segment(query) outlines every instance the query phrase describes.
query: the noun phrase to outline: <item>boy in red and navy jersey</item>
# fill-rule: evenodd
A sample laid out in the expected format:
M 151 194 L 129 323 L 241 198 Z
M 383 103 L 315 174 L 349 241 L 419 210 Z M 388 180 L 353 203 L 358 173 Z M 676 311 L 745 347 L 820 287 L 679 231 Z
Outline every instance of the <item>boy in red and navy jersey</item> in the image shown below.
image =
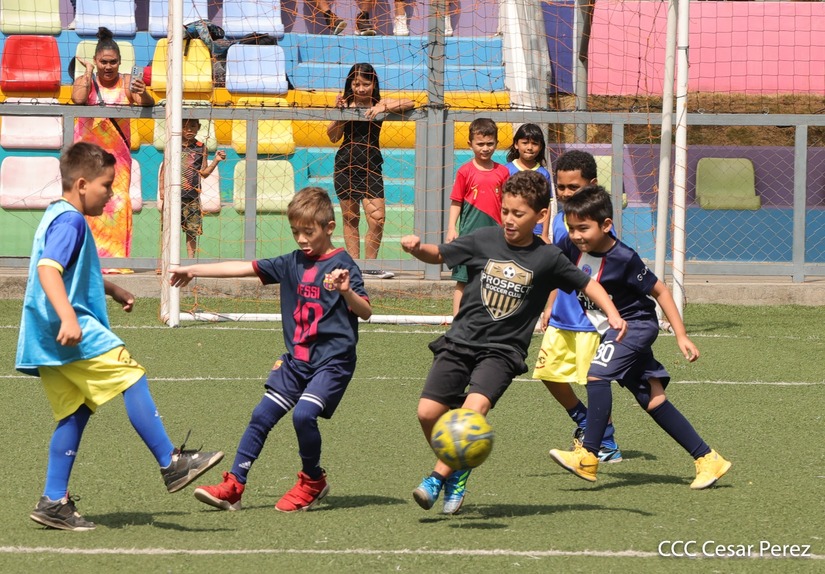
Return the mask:
M 278 421 L 292 409 L 302 466 L 296 485 L 277 502 L 276 509 L 285 512 L 312 509 L 328 492 L 326 473 L 320 465 L 321 441 L 317 417 L 330 418 L 339 404 L 354 373 L 358 335 L 358 319 L 368 319 L 372 312 L 359 267 L 343 248 L 335 248 L 330 241 L 336 223 L 331 201 L 325 189 L 310 186 L 298 192 L 288 206 L 287 215 L 293 236 L 299 248 L 291 253 L 270 259 L 194 265 L 172 269 L 171 285 L 183 287 L 196 277 L 258 277 L 263 284 L 279 284 L 284 338 L 287 350 L 276 362 L 267 379 L 263 398 L 253 410 L 251 419 L 240 441 L 231 471 L 223 474 L 223 483 L 195 489 L 195 498 L 222 510 L 238 510 L 250 468 L 261 452 L 268 434 Z

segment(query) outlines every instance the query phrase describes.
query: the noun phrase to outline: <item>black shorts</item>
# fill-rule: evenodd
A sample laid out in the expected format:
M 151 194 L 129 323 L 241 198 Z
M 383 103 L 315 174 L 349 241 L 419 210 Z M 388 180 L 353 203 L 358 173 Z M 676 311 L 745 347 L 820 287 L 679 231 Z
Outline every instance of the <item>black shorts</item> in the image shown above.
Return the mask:
M 528 368 L 520 354 L 514 351 L 491 348 L 474 348 L 452 342 L 443 336 L 428 345 L 435 356 L 422 392 L 421 397 L 441 403 L 452 409 L 461 407 L 469 393 L 477 393 L 487 397 L 494 407 L 516 376 L 527 372 Z

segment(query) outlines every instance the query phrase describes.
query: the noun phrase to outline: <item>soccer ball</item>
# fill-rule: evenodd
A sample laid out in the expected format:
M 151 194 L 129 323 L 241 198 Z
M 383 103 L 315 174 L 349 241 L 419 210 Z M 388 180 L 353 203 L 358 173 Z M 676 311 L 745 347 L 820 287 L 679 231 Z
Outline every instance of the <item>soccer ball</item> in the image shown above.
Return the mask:
M 482 414 L 466 408 L 460 408 L 449 411 L 440 417 L 433 428 L 430 444 L 437 457 L 451 468 L 457 470 L 477 467 L 483 463 L 491 452 L 494 436 L 493 429 Z

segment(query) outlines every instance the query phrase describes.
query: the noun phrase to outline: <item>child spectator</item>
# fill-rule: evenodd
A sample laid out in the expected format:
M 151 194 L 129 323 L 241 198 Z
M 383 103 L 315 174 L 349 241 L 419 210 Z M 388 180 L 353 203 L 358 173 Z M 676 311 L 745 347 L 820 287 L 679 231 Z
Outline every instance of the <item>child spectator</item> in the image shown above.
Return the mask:
M 197 244 L 198 236 L 202 235 L 203 214 L 200 196 L 202 178 L 208 178 L 220 162 L 226 159 L 226 154 L 224 150 L 218 150 L 213 161 L 208 164 L 207 150 L 205 144 L 195 139 L 200 127 L 200 123 L 198 119 L 187 118 L 182 121 L 181 170 L 181 226 L 185 234 L 187 253 L 190 259 L 195 257 L 197 250 Z M 165 195 L 164 190 L 165 163 L 161 165 L 160 182 L 159 207 L 162 212 Z
M 587 409 L 577 396 L 571 384 L 586 385 L 588 369 L 599 345 L 600 337 L 595 327 L 585 314 L 579 302 L 578 293 L 556 290 L 550 297 L 540 323 L 544 335 L 532 378 L 541 380 L 559 404 L 564 407 L 576 426 L 574 433 L 574 444 L 582 441 L 587 423 Z M 579 150 L 571 150 L 558 157 L 555 168 L 557 195 L 562 204 L 575 193 L 586 186 L 597 183 L 597 165 L 595 159 L 590 153 Z M 602 440 L 598 455 L 600 462 L 620 462 L 623 456 L 615 441 L 613 424 L 609 422 Z M 559 212 L 552 222 L 552 236 L 557 246 L 568 234 L 563 211 Z
M 605 289 L 628 324 L 627 336 L 620 340 L 615 329 L 604 321 L 605 317 L 595 306 L 587 293 L 580 295 L 581 305 L 602 336 L 601 343 L 590 367 L 586 386 L 588 398 L 587 424 L 583 442 L 572 451 L 551 450 L 550 455 L 559 465 L 581 478 L 592 482 L 596 480 L 600 446 L 612 407 L 611 381 L 615 380 L 634 395 L 635 399 L 657 424 L 695 459 L 696 476 L 690 486 L 698 490 L 710 487 L 730 469 L 731 464 L 708 446 L 682 414 L 668 400 L 664 392 L 670 380 L 667 369 L 654 358 L 652 346 L 658 335 L 659 329 L 654 300 L 658 302 L 670 323 L 683 356 L 691 363 L 699 358 L 699 351 L 687 335 L 684 324 L 668 288 L 649 270 L 635 251 L 615 238 L 612 232 L 613 205 L 609 196 L 602 186 L 587 186 L 565 201 L 564 210 L 570 235 L 559 243 L 562 250 L 580 269 L 594 276 Z
M 335 156 L 334 173 L 334 185 L 342 213 L 344 242 L 347 251 L 354 260 L 360 257 L 360 209 L 362 202 L 367 221 L 367 231 L 365 239 L 365 260 L 373 260 L 377 258 L 383 234 L 385 218 L 385 206 L 384 185 L 382 169 L 383 159 L 379 146 L 382 121 L 374 119 L 380 114 L 402 112 L 414 108 L 413 100 L 381 97 L 378 76 L 373 66 L 367 63 L 357 63 L 351 67 L 346 78 L 343 94 L 336 97 L 336 106 L 340 108 L 363 108 L 364 120 L 331 121 L 327 128 L 328 136 L 333 143 L 343 140 Z M 392 278 L 395 274 L 381 269 L 364 269 L 363 275 L 374 278 Z
M 111 296 L 127 313 L 133 309 L 134 298 L 131 293 L 103 278 L 93 236 L 84 216 L 98 217 L 112 196 L 116 157 L 95 144 L 80 142 L 69 147 L 60 158 L 63 197 L 49 205 L 35 234 L 16 354 L 16 369 L 28 375 L 40 376 L 57 425 L 50 442 L 45 489 L 30 518 L 38 523 L 51 528 L 78 531 L 92 530 L 96 525 L 81 516 L 68 492 L 69 479 L 86 424 L 96 409 L 121 393 L 129 420 L 159 464 L 161 475 L 169 493 L 182 489 L 222 459 L 223 452 L 202 452 L 173 448 L 149 390 L 144 368 L 132 359 L 122 340 L 111 331 L 106 308 L 106 295 Z
M 298 192 L 287 206 L 287 217 L 298 249 L 287 255 L 248 262 L 226 262 L 180 267 L 172 271 L 171 284 L 177 287 L 186 286 L 194 277 L 258 277 L 263 284 L 280 284 L 284 339 L 288 351 L 276 361 L 266 381 L 264 397 L 253 410 L 250 422 L 241 438 L 231 472 L 223 472 L 223 483 L 198 487 L 194 495 L 200 501 L 223 510 L 238 510 L 251 467 L 260 454 L 269 433 L 278 421 L 294 407 L 293 418 L 302 464 L 297 483 L 276 504 L 276 510 L 287 512 L 312 509 L 329 491 L 324 468 L 320 467 L 321 437 L 318 427 L 318 417 L 331 418 L 346 390 L 355 370 L 359 318 L 368 320 L 372 311 L 358 267 L 345 250 L 332 246 L 331 239 L 335 226 L 333 205 L 326 191 L 317 187 L 307 187 Z
M 535 324 L 551 291 L 556 288 L 582 291 L 604 310 L 611 326 L 621 335 L 626 326 L 604 290 L 567 260 L 556 246 L 547 244 L 533 234 L 534 226 L 546 217 L 549 204 L 549 187 L 546 179 L 534 171 L 524 171 L 513 176 L 504 185 L 502 203 L 503 226 L 488 226 L 440 245 L 422 244 L 417 236 L 402 237 L 402 249 L 429 264 L 467 265 L 469 282 L 461 300 L 460 309 L 446 334 L 430 344 L 434 360 L 419 401 L 417 413 L 425 437 L 429 442 L 434 424 L 448 409 L 464 407 L 486 415 L 502 396 L 516 375 L 528 371 L 524 362 Z M 470 469 L 453 470 L 439 460 L 432 471 L 413 492 L 414 499 L 424 509 L 431 508 L 444 487 L 445 495 L 443 512 L 448 515 L 458 512 L 464 500 Z
M 520 171 L 529 170 L 536 170 L 547 179 L 551 186 L 551 203 L 554 198 L 552 177 L 546 166 L 545 152 L 546 148 L 545 139 L 540 127 L 536 124 L 528 123 L 520 126 L 514 135 L 512 144 L 508 152 L 506 166 L 510 176 Z M 548 220 L 542 222 L 536 226 L 534 233 L 542 237 L 545 242 L 550 242 L 548 221 L 551 214 L 548 211 Z
M 459 237 L 486 226 L 499 226 L 501 222 L 501 190 L 510 173 L 506 167 L 492 160 L 498 141 L 498 129 L 494 121 L 488 118 L 478 118 L 469 125 L 469 144 L 474 155 L 473 159 L 459 168 L 450 198 L 449 219 L 445 243 L 448 243 Z M 465 285 L 468 281 L 467 268 L 463 265 L 456 265 L 452 271 L 452 277 L 456 282 L 453 300 L 453 316 L 457 314 Z

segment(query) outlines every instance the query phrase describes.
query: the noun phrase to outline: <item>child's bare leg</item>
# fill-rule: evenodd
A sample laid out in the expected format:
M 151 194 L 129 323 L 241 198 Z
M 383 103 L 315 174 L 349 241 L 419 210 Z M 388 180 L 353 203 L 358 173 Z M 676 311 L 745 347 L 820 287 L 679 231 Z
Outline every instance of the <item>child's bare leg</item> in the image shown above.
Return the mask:
M 453 318 L 457 315 L 460 304 L 463 294 L 466 283 L 462 282 L 456 282 L 456 284 L 453 296 Z
M 359 229 L 360 219 L 360 207 L 358 202 L 350 199 L 340 199 L 339 201 L 342 213 L 343 225 L 343 231 L 345 247 L 350 256 L 356 259 L 360 258 L 360 233 Z
M 186 245 L 188 257 L 191 259 L 195 257 L 197 249 L 197 237 L 187 234 L 186 239 Z
M 572 387 L 569 383 L 561 383 L 546 381 L 542 381 L 548 390 L 558 403 L 568 411 L 577 406 L 580 402 Z

